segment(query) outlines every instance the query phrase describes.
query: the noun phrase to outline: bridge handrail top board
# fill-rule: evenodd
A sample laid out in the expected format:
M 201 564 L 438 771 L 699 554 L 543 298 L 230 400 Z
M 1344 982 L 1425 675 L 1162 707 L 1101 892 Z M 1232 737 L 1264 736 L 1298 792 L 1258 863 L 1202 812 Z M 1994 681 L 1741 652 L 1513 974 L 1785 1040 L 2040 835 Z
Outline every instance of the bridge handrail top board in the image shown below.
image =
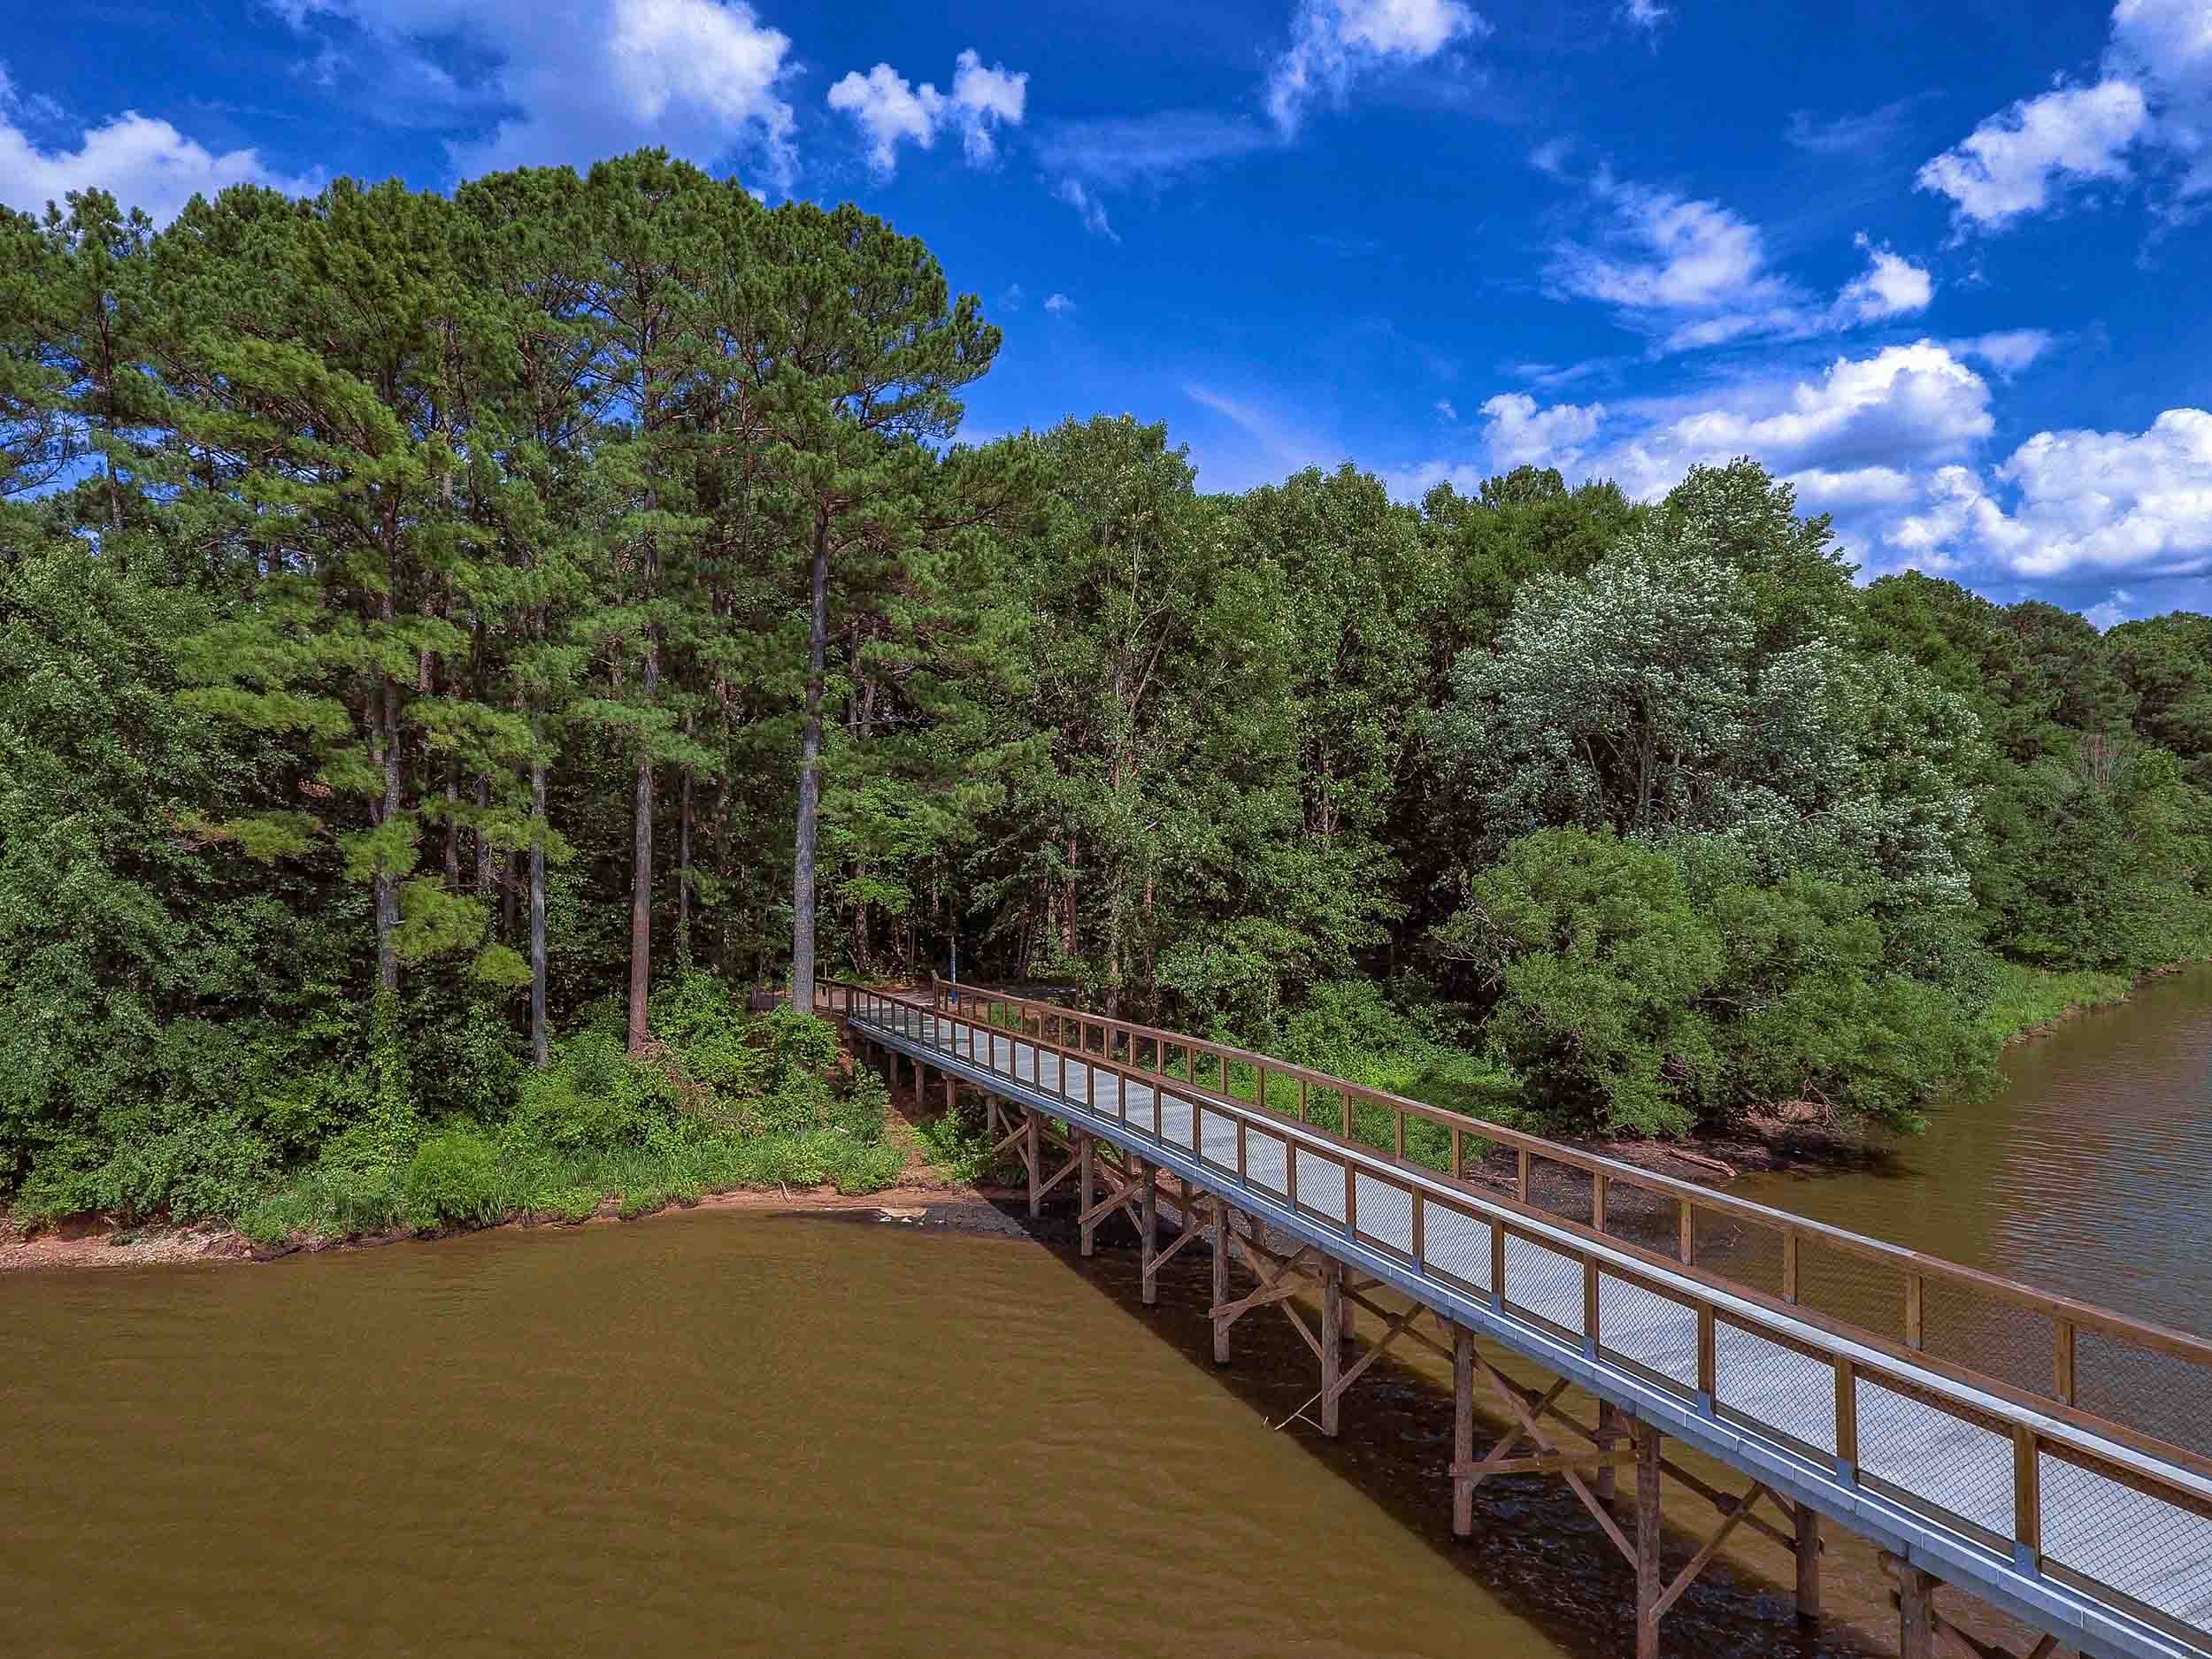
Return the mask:
M 2085 1302 L 2073 1297 L 1653 1171 L 1523 1131 L 1276 1059 L 1264 1054 L 963 982 L 938 980 L 938 988 L 1049 1012 L 1263 1069 L 1271 1075 L 1300 1079 L 1479 1139 L 1491 1140 L 1564 1165 L 1715 1212 L 1752 1221 L 1913 1273 L 1939 1278 L 2081 1327 L 2115 1335 L 2212 1370 L 2212 1339 Z M 906 996 L 879 987 L 853 987 L 877 994 Z M 1208 1090 L 1210 1099 L 1233 1102 L 1237 1098 Z
M 1033 1156 L 1046 1119 L 1066 1118 L 1069 1171 L 1089 1137 L 1110 1142 L 1394 1285 L 1402 1292 L 1644 1416 L 1918 1563 L 1922 1551 L 2062 1638 L 2099 1637 L 2083 1650 L 2167 1659 L 2211 1652 L 2212 1458 L 2080 1409 L 2070 1389 L 2045 1395 L 1700 1265 L 1694 1251 L 1679 1261 L 1574 1217 L 1549 1213 L 1370 1144 L 1167 1072 L 1102 1054 L 1009 1024 L 978 993 L 956 1008 L 910 988 L 828 982 L 856 1034 L 995 1094 L 1029 1114 L 1033 1211 L 1044 1164 Z M 1094 1025 L 1120 1023 L 1020 998 Z M 1791 1350 L 1816 1368 L 1809 1379 L 1783 1363 Z M 1453 1231 L 1440 1233 L 1448 1211 L 1477 1232 Z M 1694 1334 L 1697 1363 L 1686 1371 L 1683 1344 Z M 1469 1249 L 1491 1258 L 1487 1271 L 1467 1266 Z M 1609 1284 L 1644 1300 L 1615 1302 Z
M 1308 1146 L 1317 1153 L 1357 1162 L 1369 1174 L 1423 1187 L 1447 1204 L 1487 1210 L 1502 1225 L 1606 1259 L 1633 1279 L 1701 1298 L 1790 1341 L 1819 1348 L 1914 1386 L 1937 1389 L 1970 1411 L 2023 1425 L 2101 1458 L 2126 1464 L 2147 1478 L 2177 1483 L 2212 1505 L 2212 1459 L 2122 1424 L 1901 1344 L 1805 1304 L 1789 1302 L 1693 1263 L 1686 1263 L 1423 1166 L 1406 1163 L 1324 1129 L 1174 1076 L 1152 1072 L 1026 1033 L 1017 1033 L 945 1010 L 899 989 L 825 979 L 826 986 L 878 997 L 922 1013 L 940 1013 L 1049 1054 L 1116 1072 L 1148 1087 L 1164 1079 L 1173 1094 Z M 2138 1322 L 2082 1303 L 2086 1322 L 2131 1335 Z M 2068 1301 L 1997 1279 L 2017 1299 L 2039 1307 Z M 2147 1332 L 2170 1337 L 2189 1358 L 2212 1346 L 2183 1333 L 2143 1325 Z M 1116 1023 L 1030 999 L 1018 1000 L 1096 1023 Z M 1925 1271 L 1955 1265 L 1906 1251 Z M 1976 1279 L 1992 1277 L 1962 1267 L 1958 1273 Z M 1747 1206 L 1789 1220 L 1788 1213 Z M 987 988 L 965 985 L 962 989 L 982 995 Z M 1702 1202 L 1708 1189 L 1691 1187 Z

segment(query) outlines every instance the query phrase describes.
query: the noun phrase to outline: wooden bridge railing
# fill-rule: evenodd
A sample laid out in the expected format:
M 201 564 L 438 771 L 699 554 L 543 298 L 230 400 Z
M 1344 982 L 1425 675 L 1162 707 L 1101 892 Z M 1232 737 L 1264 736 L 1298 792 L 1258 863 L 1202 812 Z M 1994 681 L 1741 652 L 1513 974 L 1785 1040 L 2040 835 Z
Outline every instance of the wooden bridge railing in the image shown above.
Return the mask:
M 828 1005 L 926 1045 L 933 1053 L 1184 1154 L 1232 1191 L 1252 1188 L 1440 1286 L 1554 1331 L 1632 1377 L 1754 1428 L 1855 1486 L 1932 1515 L 2019 1571 L 2070 1586 L 2212 1655 L 2212 1460 L 2147 1428 L 2134 1413 L 2086 1409 L 2079 1343 L 2092 1334 L 2116 1356 L 2162 1356 L 2185 1381 L 2184 1408 L 2212 1406 L 2212 1342 L 1511 1130 L 1222 1044 L 989 990 L 941 983 L 922 993 L 895 993 L 829 981 Z M 1927 1347 L 1925 1320 L 1932 1286 L 2046 1319 L 2059 1332 L 2047 1386 L 2026 1387 Z M 1909 1283 L 1903 1338 L 1807 1303 L 1806 1258 L 1815 1248 L 1896 1265 Z M 1709 1214 L 1787 1239 L 1795 1276 L 1787 1297 L 1736 1275 L 1734 1244 L 1699 1257 L 1700 1217 Z M 1617 1229 L 1612 1189 L 1663 1199 L 1678 1212 L 1673 1249 L 1653 1248 Z M 1334 1128 L 1258 1105 L 1274 1094 L 1262 1079 L 1295 1079 L 1302 1105 L 1318 1093 L 1337 1097 Z M 1511 1197 L 1472 1184 L 1466 1142 L 1512 1154 Z M 1539 1159 L 1579 1174 L 1590 1209 L 1553 1199 L 1528 1170 Z M 1407 1156 L 1415 1123 L 1448 1131 L 1451 1169 Z M 1356 1139 L 1356 1107 L 1389 1124 L 1386 1146 Z M 2135 1399 L 2120 1379 L 2109 1392 L 2123 1409 Z
M 2078 1413 L 2161 1455 L 2177 1455 L 2212 1474 L 2212 1340 L 1470 1116 L 1354 1083 L 1248 1049 L 985 987 L 938 980 L 915 995 L 938 1011 L 981 1009 L 987 1020 L 1118 1070 L 1171 1078 L 1217 1100 L 1260 1103 L 1314 1127 L 1319 1116 L 1337 1138 L 1460 1179 L 1494 1178 L 1529 1212 L 1657 1253 L 1855 1338 L 1870 1339 L 1974 1382 Z

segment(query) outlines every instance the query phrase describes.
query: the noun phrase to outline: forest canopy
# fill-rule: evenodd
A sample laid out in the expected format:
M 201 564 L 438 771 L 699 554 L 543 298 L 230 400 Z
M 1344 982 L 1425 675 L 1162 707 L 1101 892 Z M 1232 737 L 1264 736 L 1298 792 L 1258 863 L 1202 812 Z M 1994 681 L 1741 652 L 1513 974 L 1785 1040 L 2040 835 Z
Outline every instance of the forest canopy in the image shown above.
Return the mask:
M 584 1137 L 656 1042 L 719 1043 L 712 1007 L 833 973 L 1047 981 L 1104 1010 L 1213 1033 L 1568 1132 L 1686 1132 L 1786 1109 L 1892 1129 L 1988 1076 L 2027 972 L 2134 973 L 2204 953 L 2212 933 L 2212 619 L 2179 614 L 2113 628 L 1912 572 L 1860 585 L 1830 526 L 1752 460 L 1696 470 L 1656 503 L 1531 467 L 1408 506 L 1350 464 L 1233 495 L 1207 494 L 1164 425 L 1105 417 L 963 445 L 961 392 L 989 370 L 1000 336 L 922 245 L 854 207 L 764 206 L 735 185 L 648 151 L 593 167 L 491 174 L 447 195 L 341 180 L 311 200 L 239 186 L 159 228 L 96 191 L 0 227 L 0 1194 L 38 1210 L 234 1215 L 292 1173 L 340 1156 L 467 1166 L 465 1135 L 542 1119 Z M 708 1061 L 811 1134 L 843 1133 L 809 1037 L 780 1026 L 759 1061 Z

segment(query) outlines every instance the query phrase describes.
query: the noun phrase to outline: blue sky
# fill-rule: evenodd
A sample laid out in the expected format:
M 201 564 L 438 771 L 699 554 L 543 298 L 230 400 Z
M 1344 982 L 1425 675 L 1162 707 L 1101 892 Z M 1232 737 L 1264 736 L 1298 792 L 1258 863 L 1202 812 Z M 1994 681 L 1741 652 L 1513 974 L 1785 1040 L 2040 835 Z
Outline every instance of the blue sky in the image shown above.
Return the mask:
M 572 162 L 657 142 L 779 198 L 856 199 L 926 241 L 1007 334 L 1000 364 L 969 401 L 977 437 L 1102 410 L 1167 421 L 1211 488 L 1236 488 L 1349 457 L 1407 496 L 1530 459 L 1655 495 L 1695 461 L 1755 453 L 1836 521 L 1870 574 L 1909 565 L 1956 577 L 2000 599 L 2045 595 L 2107 621 L 2212 600 L 2212 0 L 1796 6 L 1724 0 L 1318 0 L 895 7 L 693 0 L 88 0 L 35 12 L 22 0 L 0 52 L 0 201 L 29 209 L 69 188 L 100 183 L 164 219 L 193 192 L 249 178 L 307 190 L 342 173 L 442 187 L 490 165 Z

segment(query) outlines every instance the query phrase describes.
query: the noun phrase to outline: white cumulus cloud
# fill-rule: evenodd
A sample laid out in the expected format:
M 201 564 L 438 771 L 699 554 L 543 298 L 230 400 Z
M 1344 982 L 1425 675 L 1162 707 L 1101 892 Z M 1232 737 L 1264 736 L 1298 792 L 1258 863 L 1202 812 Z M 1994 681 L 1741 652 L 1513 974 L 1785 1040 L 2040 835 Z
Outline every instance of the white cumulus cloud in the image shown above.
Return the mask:
M 1856 245 L 1869 252 L 1870 263 L 1868 271 L 1841 289 L 1833 310 L 1839 319 L 1847 323 L 1873 322 L 1911 314 L 1928 307 L 1934 291 L 1931 273 L 1885 246 L 1876 246 L 1863 234 L 1856 240 Z
M 1522 465 L 1550 465 L 1569 472 L 1577 470 L 1586 444 L 1594 436 L 1606 413 L 1603 404 L 1578 405 L 1563 403 L 1542 408 L 1526 393 L 1508 393 L 1493 396 L 1480 404 L 1486 449 L 1492 467 L 1505 471 Z
M 1043 308 L 1048 313 L 1058 315 L 1076 310 L 1076 303 L 1063 292 L 1054 292 L 1045 300 Z
M 1423 62 L 1433 58 L 1457 40 L 1488 34 L 1488 24 L 1461 0 L 1301 0 L 1292 23 L 1292 44 L 1272 63 L 1265 100 L 1270 116 L 1285 136 L 1295 133 L 1311 104 L 1322 96 L 1341 104 L 1356 76 L 1379 65 Z
M 1021 125 L 1025 112 L 1027 72 L 1008 72 L 1002 64 L 986 67 L 974 49 L 958 54 L 951 91 L 942 93 L 930 81 L 913 85 L 886 63 L 878 63 L 864 75 L 851 71 L 832 86 L 826 99 L 830 109 L 850 116 L 869 140 L 871 164 L 887 176 L 895 169 L 897 144 L 908 140 L 928 150 L 941 130 L 958 128 L 970 165 L 986 166 L 996 158 L 999 127 Z
M 421 81 L 449 85 L 457 106 L 490 113 L 448 144 L 453 164 L 464 175 L 517 165 L 573 165 L 653 144 L 704 163 L 742 154 L 775 185 L 787 184 L 796 163 L 791 147 L 795 114 L 782 95 L 789 73 L 789 37 L 764 22 L 745 0 L 569 0 L 554 13 L 534 0 L 284 0 L 274 7 L 303 30 L 349 21 L 401 59 L 400 70 Z M 458 42 L 487 65 L 460 82 L 426 56 L 426 46 Z
M 1622 180 L 1601 168 L 1589 186 L 1606 219 L 1598 245 L 1568 240 L 1555 244 L 1548 274 L 1559 293 L 1614 305 L 1630 325 L 1659 334 L 1663 351 L 1689 350 L 1755 338 L 1804 338 L 1910 315 L 1929 305 L 1935 288 L 1930 271 L 1861 234 L 1855 244 L 1869 254 L 1869 266 L 1826 305 L 1771 267 L 1760 227 L 1716 201 L 1694 199 Z
M 79 189 L 101 188 L 111 193 L 125 210 L 142 208 L 157 223 L 166 223 L 196 194 L 212 195 L 234 184 L 254 183 L 305 195 L 319 188 L 317 179 L 287 175 L 265 163 L 256 148 L 214 153 L 167 121 L 128 110 L 79 132 L 73 142 L 41 146 L 18 121 L 42 117 L 50 123 L 60 111 L 48 97 L 21 94 L 0 69 L 0 204 L 34 214 Z
M 2182 199 L 2212 190 L 2212 6 L 2204 0 L 2118 0 L 2111 14 L 2109 37 L 2095 81 L 2082 85 L 2068 81 L 1983 120 L 1961 143 L 1926 162 L 1918 174 L 1918 186 L 1950 198 L 1961 229 L 1996 230 L 2055 204 L 2079 185 L 2101 182 L 2117 187 L 2147 172 L 2137 162 L 2172 160 Z
M 2016 104 L 1982 122 L 1963 142 L 1925 163 L 1916 178 L 1918 187 L 1949 197 L 1960 219 L 1984 229 L 1999 227 L 2025 213 L 2044 209 L 2062 186 L 2078 181 L 2124 180 L 2130 173 L 2125 155 L 2149 122 L 2147 105 L 2140 88 L 2122 80 L 2108 80 L 2089 87 L 2063 87 Z
M 1972 474 L 1947 479 L 1940 516 L 1916 526 L 1915 534 L 1935 545 L 1959 545 L 1962 520 L 2001 553 L 2007 568 L 2023 577 L 2048 577 L 2085 570 L 2193 574 L 2212 567 L 2212 412 L 2185 407 L 2162 412 L 2145 432 L 2046 431 L 2028 438 L 1995 471 L 1995 480 L 2016 498 L 2008 510 Z

